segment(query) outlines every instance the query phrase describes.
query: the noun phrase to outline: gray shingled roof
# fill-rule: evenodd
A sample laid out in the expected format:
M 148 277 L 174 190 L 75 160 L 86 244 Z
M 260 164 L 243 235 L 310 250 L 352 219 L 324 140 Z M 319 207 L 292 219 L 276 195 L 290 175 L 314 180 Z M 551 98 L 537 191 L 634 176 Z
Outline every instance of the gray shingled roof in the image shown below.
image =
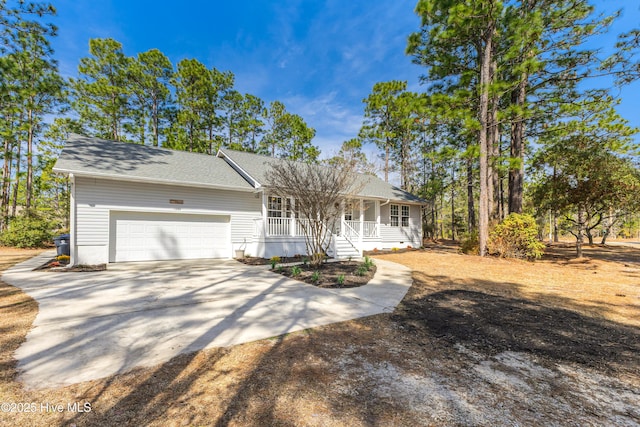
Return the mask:
M 263 185 L 267 182 L 266 175 L 272 164 L 276 164 L 284 160 L 271 157 L 245 152 L 226 149 L 220 149 L 218 154 L 228 158 L 259 184 Z M 426 203 L 421 199 L 388 183 L 373 175 L 360 175 L 359 178 L 362 189 L 358 192 L 358 196 L 373 198 L 423 204 Z
M 64 173 L 73 173 L 79 176 L 100 177 L 203 187 L 227 188 L 250 191 L 254 188 L 230 166 L 224 159 L 213 156 L 112 141 L 76 135 L 72 135 L 62 151 L 53 171 Z

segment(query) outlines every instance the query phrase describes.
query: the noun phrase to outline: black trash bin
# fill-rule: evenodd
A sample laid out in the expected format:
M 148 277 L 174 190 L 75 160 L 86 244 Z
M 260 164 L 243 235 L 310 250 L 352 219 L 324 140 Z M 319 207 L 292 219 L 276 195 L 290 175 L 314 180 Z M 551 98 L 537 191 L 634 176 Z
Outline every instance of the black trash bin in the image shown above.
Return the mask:
M 70 256 L 70 243 L 69 245 L 70 238 L 70 234 L 63 234 L 54 238 L 54 242 L 56 246 L 57 256 L 64 255 Z

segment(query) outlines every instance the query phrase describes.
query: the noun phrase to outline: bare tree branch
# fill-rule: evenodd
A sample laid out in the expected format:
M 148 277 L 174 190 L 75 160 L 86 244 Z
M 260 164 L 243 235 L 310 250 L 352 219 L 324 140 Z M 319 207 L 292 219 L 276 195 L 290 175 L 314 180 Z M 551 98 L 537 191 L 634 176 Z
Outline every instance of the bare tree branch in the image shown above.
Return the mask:
M 292 209 L 299 224 L 304 233 L 307 253 L 311 258 L 311 264 L 317 267 L 321 264 L 331 244 L 333 232 L 339 224 L 342 207 L 347 200 L 355 196 L 366 183 L 366 177 L 355 173 L 352 166 L 347 163 L 333 167 L 327 167 L 288 160 L 283 160 L 271 164 L 270 169 L 267 173 L 267 185 L 270 192 L 274 195 L 293 199 Z

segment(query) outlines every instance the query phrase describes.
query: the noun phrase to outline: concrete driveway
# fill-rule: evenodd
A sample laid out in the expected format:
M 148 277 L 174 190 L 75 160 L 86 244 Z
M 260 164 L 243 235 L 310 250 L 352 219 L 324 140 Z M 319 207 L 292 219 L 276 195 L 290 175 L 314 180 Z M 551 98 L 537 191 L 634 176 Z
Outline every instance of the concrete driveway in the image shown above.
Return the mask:
M 338 290 L 321 289 L 270 272 L 264 267 L 250 267 L 231 260 L 208 260 L 111 264 L 107 271 L 84 273 L 35 272 L 31 271 L 54 255 L 49 252 L 17 265 L 5 272 L 1 280 L 22 289 L 39 303 L 39 312 L 25 342 L 16 353 L 20 378 L 28 388 L 52 387 L 95 379 L 127 371 L 137 366 L 148 366 L 165 362 L 177 355 L 211 347 L 227 346 L 272 337 L 299 330 L 391 311 L 404 296 L 411 285 L 411 271 L 405 267 L 388 261 L 376 260 L 378 268 L 375 278 L 364 287 Z

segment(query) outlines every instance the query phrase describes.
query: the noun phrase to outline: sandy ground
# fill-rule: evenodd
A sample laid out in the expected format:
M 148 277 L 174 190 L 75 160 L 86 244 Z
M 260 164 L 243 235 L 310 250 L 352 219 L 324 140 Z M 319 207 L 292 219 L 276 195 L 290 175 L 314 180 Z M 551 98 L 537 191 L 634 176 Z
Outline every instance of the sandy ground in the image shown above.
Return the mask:
M 28 402 L 40 405 L 33 413 L 0 412 L 0 425 L 82 425 L 351 426 L 543 425 L 574 426 L 595 425 L 640 426 L 640 251 L 633 248 L 588 248 L 586 259 L 571 260 L 571 247 L 555 246 L 542 261 L 533 263 L 458 255 L 455 246 L 439 245 L 420 251 L 381 256 L 414 268 L 414 286 L 394 312 L 241 345 L 180 356 L 164 364 L 105 379 L 62 388 L 26 392 L 16 380 L 11 354 L 25 334 L 37 308 L 30 298 L 8 286 L 0 286 L 0 395 L 0 402 Z M 91 412 L 68 411 L 68 402 L 90 403 Z M 65 405 L 65 411 L 41 411 L 42 401 Z

